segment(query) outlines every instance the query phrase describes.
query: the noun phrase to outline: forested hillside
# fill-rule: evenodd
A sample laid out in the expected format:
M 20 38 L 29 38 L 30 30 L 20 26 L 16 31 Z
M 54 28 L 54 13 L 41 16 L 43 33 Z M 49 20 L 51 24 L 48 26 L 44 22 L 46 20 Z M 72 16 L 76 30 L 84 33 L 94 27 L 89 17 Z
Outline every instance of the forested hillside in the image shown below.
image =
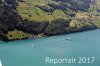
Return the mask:
M 50 21 L 56 19 L 62 18 L 67 20 L 71 18 L 70 17 L 76 16 L 75 15 L 75 14 L 78 10 L 83 11 L 88 11 L 88 10 L 90 6 L 89 4 L 91 3 L 91 0 L 22 0 L 24 1 L 21 0 L 21 2 L 19 2 L 19 5 L 17 9 L 20 15 L 25 19 L 33 20 L 40 21 Z
M 92 0 L 93 1 L 89 0 L 0 0 L 0 39 L 3 40 L 7 40 L 5 41 L 12 40 L 23 39 L 30 38 L 46 36 L 56 35 L 66 33 L 81 31 L 93 29 L 95 29 L 99 26 L 97 26 L 98 23 L 95 24 L 94 17 L 95 17 L 94 12 L 95 12 L 97 8 L 96 7 L 96 1 Z M 99 9 L 98 10 L 99 12 Z

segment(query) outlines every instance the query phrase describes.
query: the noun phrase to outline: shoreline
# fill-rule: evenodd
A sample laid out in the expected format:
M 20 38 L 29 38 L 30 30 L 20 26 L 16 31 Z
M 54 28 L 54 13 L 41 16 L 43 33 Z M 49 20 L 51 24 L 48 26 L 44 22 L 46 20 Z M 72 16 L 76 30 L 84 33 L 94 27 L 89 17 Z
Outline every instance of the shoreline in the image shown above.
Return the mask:
M 83 32 L 95 30 L 100 29 L 100 28 L 93 28 L 95 29 L 90 29 L 77 31 L 74 31 L 66 33 L 59 34 L 53 35 L 45 35 L 44 37 L 44 35 L 40 37 L 38 37 L 40 35 L 34 35 L 37 36 L 37 37 L 29 37 L 18 39 L 14 39 L 8 40 L 7 38 L 0 41 L 8 42 L 20 40 L 24 40 L 27 39 L 25 40 L 29 39 L 33 39 L 45 37 L 57 36 L 66 34 L 66 35 L 70 34 Z
M 62 0 L 60 5 L 58 1 L 56 1 L 54 2 L 59 4 L 58 5 L 56 4 L 50 3 L 48 2 L 43 5 L 43 7 L 42 7 L 38 6 L 41 4 L 33 5 L 33 6 L 31 5 L 35 3 L 29 3 L 27 4 L 28 1 L 18 1 L 14 0 L 14 1 L 9 1 L 10 2 L 12 2 L 9 4 L 7 0 L 6 2 L 1 1 L 1 6 L 0 8 L 5 10 L 6 12 L 7 10 L 7 14 L 0 12 L 1 14 L 1 16 L 7 16 L 5 17 L 1 17 L 0 28 L 0 40 L 8 42 L 10 41 L 21 40 L 34 38 L 38 38 L 48 36 L 52 36 L 66 34 L 81 32 L 90 30 L 99 29 L 100 29 L 100 22 L 99 18 L 100 18 L 99 12 L 97 12 L 97 8 L 95 3 L 94 5 L 94 1 L 88 1 L 88 5 L 87 3 L 86 5 L 84 1 L 80 1 L 79 3 L 82 2 L 79 6 L 77 2 L 77 4 L 76 6 L 72 5 L 72 2 L 75 3 L 74 1 L 70 2 L 71 1 L 65 1 L 65 4 Z M 25 6 L 22 7 L 32 7 L 34 6 L 34 9 L 20 9 L 20 6 L 21 8 L 23 3 Z M 7 5 L 3 4 L 6 3 L 7 3 Z M 71 5 L 69 7 L 68 3 L 69 4 Z M 44 7 L 45 6 L 50 6 L 48 7 Z M 32 2 L 36 2 L 38 1 L 34 1 Z M 31 11 L 33 12 L 35 13 L 31 13 Z M 33 17 L 38 16 L 35 18 Z M 68 4 L 66 4 L 67 2 Z M 91 4 L 93 5 L 90 5 Z M 67 7 L 64 7 L 65 6 Z M 10 9 L 12 10 L 9 10 Z M 42 16 L 43 15 L 45 16 Z M 6 18 L 8 19 L 5 19 Z

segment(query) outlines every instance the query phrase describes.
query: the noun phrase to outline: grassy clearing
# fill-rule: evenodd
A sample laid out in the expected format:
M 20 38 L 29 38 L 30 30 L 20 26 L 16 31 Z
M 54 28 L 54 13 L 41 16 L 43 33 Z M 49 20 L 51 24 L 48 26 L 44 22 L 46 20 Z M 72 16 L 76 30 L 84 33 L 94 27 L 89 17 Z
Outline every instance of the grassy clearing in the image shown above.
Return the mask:
M 95 25 L 100 28 L 100 16 L 96 16 L 98 17 L 95 17 L 94 22 Z
M 82 19 L 85 18 L 89 18 L 88 14 L 85 12 L 78 12 L 75 17 L 78 18 Z
M 82 12 L 78 12 L 77 14 L 76 12 L 75 20 L 72 20 L 70 23 L 70 27 L 74 28 L 75 27 L 80 28 L 84 26 L 92 26 L 91 22 L 92 24 L 92 20 L 90 23 L 90 19 L 95 19 L 95 17 L 90 18 L 90 13 Z M 98 23 L 98 22 L 97 21 L 97 23 Z M 94 24 L 95 24 L 95 23 L 94 22 Z
M 94 19 L 94 24 L 98 27 L 100 28 L 100 12 L 95 12 L 96 15 Z M 97 0 L 97 10 L 100 10 L 100 0 Z
M 15 30 L 13 31 L 9 31 L 7 35 L 8 39 L 11 39 L 9 40 L 14 39 L 19 39 L 31 37 L 33 35 L 26 33 L 25 33 L 21 31 Z
M 19 2 L 19 6 L 17 8 L 18 12 L 21 16 L 23 19 L 27 19 L 31 21 L 35 20 L 33 21 L 40 21 L 38 22 L 43 21 L 52 21 L 52 20 L 61 18 L 65 19 L 69 19 L 69 18 L 64 12 L 60 10 L 56 10 L 51 14 L 50 12 L 46 12 L 42 10 L 39 8 L 35 7 L 35 5 L 45 6 L 49 7 L 46 5 L 49 3 L 60 4 L 54 1 L 48 0 L 28 0 L 25 2 Z

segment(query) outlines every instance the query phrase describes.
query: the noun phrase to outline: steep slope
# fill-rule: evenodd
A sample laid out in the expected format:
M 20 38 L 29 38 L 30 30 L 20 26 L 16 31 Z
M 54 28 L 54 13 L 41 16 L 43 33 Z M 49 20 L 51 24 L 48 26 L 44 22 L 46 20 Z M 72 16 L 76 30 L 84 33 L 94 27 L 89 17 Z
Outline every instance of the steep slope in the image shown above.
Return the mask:
M 91 2 L 91 0 L 24 0 L 20 2 L 19 1 L 19 5 L 17 9 L 20 15 L 25 19 L 31 20 L 42 21 L 50 21 L 56 19 L 62 18 L 67 20 L 70 19 L 70 15 L 71 17 L 75 16 L 75 13 L 79 10 L 83 11 L 87 11 L 90 6 L 89 5 Z
M 9 40 L 15 40 L 27 38 L 39 37 L 53 35 L 61 34 L 66 33 L 72 32 L 81 31 L 92 29 L 96 29 L 97 27 L 97 25 L 98 21 L 95 25 L 94 16 L 94 11 L 96 11 L 96 8 L 94 2 L 90 0 L 0 0 L 0 33 L 0 39 L 8 41 Z

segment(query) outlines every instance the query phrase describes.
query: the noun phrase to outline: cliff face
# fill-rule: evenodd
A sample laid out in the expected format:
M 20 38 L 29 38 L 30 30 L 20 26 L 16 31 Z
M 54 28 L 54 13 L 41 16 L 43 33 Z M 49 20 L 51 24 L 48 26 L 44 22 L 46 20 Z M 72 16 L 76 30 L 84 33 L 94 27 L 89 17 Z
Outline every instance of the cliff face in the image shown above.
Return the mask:
M 45 35 L 46 36 L 56 35 L 60 34 L 73 32 L 80 31 L 88 30 L 92 29 L 96 29 L 98 27 L 95 24 L 94 19 L 93 21 L 93 16 L 89 10 L 91 10 L 90 6 L 91 2 L 91 0 L 48 0 L 38 0 L 34 1 L 28 0 L 0 0 L 0 39 L 3 40 L 14 40 L 19 39 L 28 38 L 36 36 L 36 35 L 40 37 Z

